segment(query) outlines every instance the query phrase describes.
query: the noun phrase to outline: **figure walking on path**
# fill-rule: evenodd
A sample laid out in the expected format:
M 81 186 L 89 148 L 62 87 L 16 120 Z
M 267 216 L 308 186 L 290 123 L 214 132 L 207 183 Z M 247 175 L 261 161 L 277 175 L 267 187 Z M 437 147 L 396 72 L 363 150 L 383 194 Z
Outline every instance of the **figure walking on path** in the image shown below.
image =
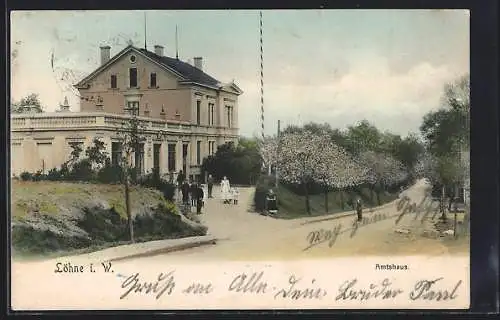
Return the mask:
M 190 186 L 189 191 L 191 202 L 191 206 L 194 207 L 196 206 L 196 190 L 197 186 L 194 181 L 191 181 L 191 182 Z
M 203 203 L 205 204 L 207 202 L 208 192 L 208 188 L 206 184 L 202 184 L 201 186 L 203 191 Z
M 184 205 L 189 205 L 189 193 L 190 187 L 187 181 L 185 180 L 182 185 L 181 187 L 182 197 L 182 201 Z
M 362 206 L 361 199 L 358 198 L 356 204 L 356 208 L 358 220 L 359 222 L 362 221 Z
M 232 194 L 233 204 L 236 205 L 238 204 L 239 192 L 240 191 L 236 188 L 233 188 L 232 190 Z
M 197 214 L 201 214 L 201 209 L 203 205 L 204 192 L 201 186 L 202 185 L 197 184 L 195 188 L 196 202 L 196 212 Z
M 208 190 L 208 198 L 212 198 L 212 192 L 213 188 L 214 180 L 211 174 L 210 173 L 207 180 Z
M 271 189 L 270 188 L 268 192 L 266 195 L 266 205 L 265 203 L 266 210 L 268 213 L 273 214 L 277 213 L 277 201 L 276 196 L 273 190 Z
M 224 176 L 222 181 L 221 182 L 221 196 L 223 200 L 223 203 L 229 203 L 230 199 L 230 183 L 226 176 Z
M 176 183 L 177 181 L 177 195 L 180 196 L 181 194 L 181 187 L 186 178 L 185 175 L 182 170 L 180 170 L 177 176 Z

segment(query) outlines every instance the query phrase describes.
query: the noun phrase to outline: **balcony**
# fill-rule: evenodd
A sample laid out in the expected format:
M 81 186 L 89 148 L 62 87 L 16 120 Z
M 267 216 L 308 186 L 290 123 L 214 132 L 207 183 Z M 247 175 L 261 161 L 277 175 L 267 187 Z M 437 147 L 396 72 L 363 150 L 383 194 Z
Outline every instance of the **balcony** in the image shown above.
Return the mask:
M 72 130 L 76 131 L 97 130 L 111 130 L 115 131 L 121 128 L 126 129 L 126 123 L 131 119 L 131 115 L 92 112 L 94 113 L 66 113 L 58 112 L 56 113 L 11 114 L 11 129 L 12 133 L 19 132 L 68 131 Z M 227 128 L 200 126 L 183 121 L 158 119 L 154 118 L 141 117 L 137 117 L 140 123 L 140 127 L 146 132 L 155 133 L 162 131 L 165 133 L 204 136 L 217 136 L 232 137 L 236 138 L 238 135 L 238 128 Z
M 126 122 L 132 118 L 128 115 L 124 115 L 104 113 L 41 113 L 37 114 L 11 114 L 11 131 L 16 132 L 29 130 L 30 131 L 56 130 L 79 129 L 116 129 L 121 127 L 125 128 Z M 141 127 L 152 131 L 167 130 L 177 132 L 188 132 L 192 129 L 190 123 L 175 120 L 169 121 L 142 117 L 138 117 Z

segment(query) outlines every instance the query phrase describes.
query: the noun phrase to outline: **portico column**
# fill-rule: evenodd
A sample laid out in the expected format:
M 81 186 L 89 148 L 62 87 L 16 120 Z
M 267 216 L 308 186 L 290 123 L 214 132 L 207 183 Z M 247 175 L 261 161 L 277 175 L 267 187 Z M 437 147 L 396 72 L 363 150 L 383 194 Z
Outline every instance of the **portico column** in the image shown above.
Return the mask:
M 182 169 L 182 141 L 181 137 L 177 137 L 176 148 L 176 170 L 178 174 Z
M 160 173 L 162 176 L 166 174 L 168 174 L 168 144 L 167 140 L 163 140 L 161 141 L 160 154 Z
M 152 172 L 153 164 L 153 143 L 151 138 L 148 138 L 146 142 L 145 140 L 144 151 L 144 171 L 146 174 Z

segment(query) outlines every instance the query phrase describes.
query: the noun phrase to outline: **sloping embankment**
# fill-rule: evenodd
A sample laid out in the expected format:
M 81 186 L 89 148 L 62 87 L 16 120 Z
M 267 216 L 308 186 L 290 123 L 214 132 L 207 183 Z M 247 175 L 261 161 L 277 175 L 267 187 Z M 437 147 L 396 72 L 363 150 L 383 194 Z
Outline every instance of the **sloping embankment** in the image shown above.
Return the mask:
M 123 187 L 119 185 L 109 185 L 82 183 L 52 182 L 29 182 L 13 181 L 11 198 L 12 218 L 12 245 L 14 254 L 51 254 L 55 252 L 66 252 L 78 249 L 89 249 L 106 247 L 121 244 L 129 240 L 129 234 L 126 216 Z M 145 241 L 205 235 L 207 228 L 180 215 L 173 204 L 164 200 L 159 191 L 132 186 L 131 193 L 132 214 L 134 218 L 134 234 L 137 241 Z

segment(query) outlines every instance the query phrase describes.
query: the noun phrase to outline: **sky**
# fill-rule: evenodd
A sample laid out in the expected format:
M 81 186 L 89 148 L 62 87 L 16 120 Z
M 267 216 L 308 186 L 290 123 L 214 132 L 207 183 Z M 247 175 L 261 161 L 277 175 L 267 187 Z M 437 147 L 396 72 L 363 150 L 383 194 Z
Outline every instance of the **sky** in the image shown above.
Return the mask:
M 469 71 L 469 11 L 463 10 L 264 10 L 263 15 L 263 43 L 265 123 L 266 134 L 274 134 L 277 129 L 277 121 L 281 119 L 281 127 L 304 124 L 310 122 L 329 123 L 332 127 L 342 129 L 366 118 L 381 130 L 404 135 L 418 130 L 424 114 L 440 107 L 443 86 Z M 46 111 L 55 111 L 66 95 L 73 111 L 79 111 L 79 100 L 71 86 L 98 67 L 99 63 L 99 45 L 111 45 L 111 55 L 119 53 L 131 39 L 135 46 L 144 47 L 144 11 L 21 11 L 11 13 L 11 99 L 16 101 L 30 93 L 38 93 Z M 260 134 L 260 75 L 259 12 L 246 10 L 202 11 L 147 11 L 146 45 L 152 51 L 155 44 L 163 45 L 167 56 L 175 57 L 175 29 L 177 25 L 179 58 L 187 62 L 196 56 L 203 56 L 204 71 L 222 82 L 234 81 L 244 92 L 239 98 L 239 119 L 240 134 L 247 136 Z

